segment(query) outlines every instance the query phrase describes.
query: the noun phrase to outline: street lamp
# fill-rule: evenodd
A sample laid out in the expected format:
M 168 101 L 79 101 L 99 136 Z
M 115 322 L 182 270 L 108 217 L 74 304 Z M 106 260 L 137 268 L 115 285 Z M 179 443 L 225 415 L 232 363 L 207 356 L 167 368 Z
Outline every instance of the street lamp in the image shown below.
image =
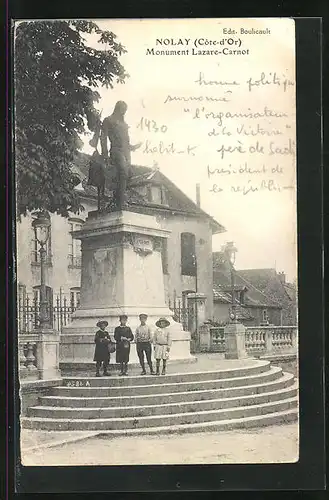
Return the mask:
M 195 337 L 197 344 L 199 340 L 198 335 L 198 310 L 197 303 L 198 283 L 198 267 L 197 262 L 196 249 L 193 255 L 193 264 L 195 272 L 195 297 L 194 304 L 195 324 Z
M 235 293 L 235 271 L 234 267 L 236 256 L 237 249 L 234 244 L 233 242 L 229 242 L 226 244 L 225 251 L 226 255 L 231 265 L 231 288 L 232 300 L 231 307 L 230 318 L 233 323 L 237 322 L 236 306 Z
M 40 293 L 40 312 L 39 317 L 40 329 L 45 328 L 50 328 L 48 313 L 46 292 L 45 275 L 45 269 L 46 251 L 45 246 L 48 241 L 51 223 L 49 213 L 45 211 L 40 211 L 32 214 L 37 217 L 33 220 L 32 225 L 35 233 L 35 237 L 38 242 L 40 246 L 40 268 L 41 272 Z

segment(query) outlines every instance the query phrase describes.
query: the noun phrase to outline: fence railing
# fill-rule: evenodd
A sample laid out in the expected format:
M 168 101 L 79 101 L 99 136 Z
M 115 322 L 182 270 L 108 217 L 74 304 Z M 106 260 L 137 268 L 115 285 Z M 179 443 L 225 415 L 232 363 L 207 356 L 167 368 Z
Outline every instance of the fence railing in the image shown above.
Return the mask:
M 245 349 L 249 355 L 257 357 L 265 355 L 293 354 L 297 353 L 297 326 L 256 326 L 254 327 L 246 327 L 245 334 Z M 209 337 L 209 342 L 204 341 L 202 350 L 212 352 L 226 352 L 225 341 L 224 327 L 212 327 L 209 325 L 203 325 L 202 330 L 203 337 L 207 329 Z
M 174 312 L 174 318 L 177 322 L 181 323 L 184 331 L 188 331 L 189 317 L 189 312 L 186 304 L 182 298 L 179 298 L 175 297 L 172 299 L 168 298 L 168 306 L 170 310 Z
M 23 334 L 19 335 L 19 370 L 20 376 L 34 380 L 39 379 L 37 364 L 37 343 L 38 335 L 30 333 L 28 334 Z
M 18 333 L 23 334 L 33 332 L 39 325 L 40 303 L 38 297 L 32 297 L 27 293 L 24 298 L 19 297 L 18 304 Z M 72 302 L 66 295 L 61 294 L 55 296 L 51 303 L 48 303 L 48 307 L 47 312 L 50 325 L 58 331 L 61 331 L 62 327 L 67 325 L 71 320 L 72 314 L 77 308 L 77 304 Z
M 224 327 L 210 327 L 210 347 L 212 352 L 225 352 L 225 344 Z
M 245 346 L 248 353 L 254 356 L 268 354 L 268 355 L 275 354 L 297 354 L 297 326 L 266 326 L 264 327 L 247 327 L 245 337 Z
M 32 332 L 39 326 L 39 320 L 40 306 L 39 297 L 26 294 L 18 299 L 18 330 L 21 334 Z M 78 307 L 78 303 L 76 301 L 73 303 L 70 297 L 65 294 L 57 294 L 48 304 L 48 316 L 51 326 L 58 331 L 61 331 L 62 327 L 70 323 L 72 315 Z M 168 307 L 173 311 L 175 319 L 182 324 L 184 330 L 188 331 L 188 309 L 181 298 L 175 298 L 171 300 L 168 298 Z

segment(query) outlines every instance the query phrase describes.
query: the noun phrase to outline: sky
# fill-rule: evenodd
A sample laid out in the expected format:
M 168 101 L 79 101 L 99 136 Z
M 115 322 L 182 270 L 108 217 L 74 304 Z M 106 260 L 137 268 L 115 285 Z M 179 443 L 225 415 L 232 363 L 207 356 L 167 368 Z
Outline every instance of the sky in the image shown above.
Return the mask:
M 234 241 L 238 250 L 236 260 L 236 269 L 263 268 L 276 268 L 278 272 L 284 271 L 290 281 L 296 279 L 296 166 L 295 143 L 295 56 L 294 21 L 289 19 L 232 19 L 162 20 L 96 20 L 100 27 L 114 32 L 128 51 L 119 59 L 130 76 L 123 85 L 118 84 L 112 89 L 98 89 L 102 97 L 97 107 L 102 110 L 102 117 L 110 115 L 117 100 L 123 100 L 129 105 L 126 117 L 132 145 L 142 141 L 141 147 L 132 154 L 132 164 L 156 166 L 186 194 L 195 201 L 197 183 L 201 186 L 201 207 L 226 228 L 226 232 L 213 237 L 213 251 L 219 250 L 227 241 Z M 84 152 L 91 153 L 88 135 L 85 140 Z M 168 50 L 182 52 L 170 55 L 160 53 Z M 89 38 L 88 43 L 95 44 L 95 38 Z

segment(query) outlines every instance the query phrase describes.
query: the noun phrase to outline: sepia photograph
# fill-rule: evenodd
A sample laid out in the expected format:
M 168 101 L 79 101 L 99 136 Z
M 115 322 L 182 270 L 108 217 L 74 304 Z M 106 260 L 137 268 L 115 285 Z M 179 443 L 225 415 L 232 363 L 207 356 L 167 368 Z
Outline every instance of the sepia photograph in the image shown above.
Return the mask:
M 299 459 L 299 403 L 297 243 L 295 20 L 286 18 L 226 19 L 107 19 L 19 20 L 13 26 L 14 66 L 14 159 L 16 210 L 16 285 L 19 391 L 20 461 L 25 466 L 240 464 L 296 463 Z

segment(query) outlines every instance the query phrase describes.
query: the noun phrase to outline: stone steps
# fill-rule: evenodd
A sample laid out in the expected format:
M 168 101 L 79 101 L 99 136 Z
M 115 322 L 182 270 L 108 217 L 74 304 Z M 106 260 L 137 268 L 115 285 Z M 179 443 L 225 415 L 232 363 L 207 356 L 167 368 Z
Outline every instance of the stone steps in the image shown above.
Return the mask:
M 93 396 L 92 398 L 87 396 L 82 397 L 52 396 L 44 396 L 40 398 L 41 405 L 56 407 L 86 408 L 93 407 L 102 408 L 124 406 L 129 406 L 160 405 L 168 403 L 174 403 L 200 401 L 220 398 L 245 396 L 267 392 L 271 392 L 289 387 L 294 381 L 294 375 L 285 373 L 277 379 L 260 384 L 226 388 L 209 389 L 205 389 L 190 391 L 184 391 L 173 393 L 161 393 L 138 395 L 132 394 L 128 396 Z
M 153 376 L 149 374 L 143 376 L 137 375 L 133 375 L 122 377 L 117 376 L 115 373 L 108 377 L 70 377 L 63 377 L 63 381 L 64 385 L 73 384 L 69 387 L 73 387 L 76 382 L 84 383 L 88 381 L 91 387 L 113 387 L 149 385 L 162 385 L 166 383 L 180 384 L 196 380 L 200 382 L 204 381 L 225 379 L 239 377 L 248 377 L 252 375 L 260 374 L 266 372 L 270 369 L 270 361 L 258 361 L 256 363 L 240 367 L 218 370 L 178 373 L 167 373 L 166 377 L 160 376 Z
M 253 385 L 267 381 L 272 381 L 283 375 L 282 369 L 278 367 L 271 367 L 265 372 L 254 375 L 228 378 L 204 380 L 191 380 L 184 382 L 168 382 L 166 377 L 159 377 L 163 383 L 136 385 L 131 386 L 122 384 L 126 381 L 123 377 L 123 383 L 118 386 L 112 385 L 111 376 L 107 380 L 107 386 L 69 387 L 60 386 L 51 389 L 51 395 L 58 396 L 81 397 L 95 397 L 141 395 L 159 393 L 164 393 L 201 390 L 206 388 L 211 389 L 216 389 L 241 386 L 242 385 Z M 90 379 L 90 385 L 94 379 Z M 197 377 L 198 373 L 193 375 Z M 142 377 L 137 377 L 138 380 Z M 67 382 L 64 379 L 64 384 Z
M 293 397 L 278 401 L 273 401 L 265 403 L 235 408 L 200 411 L 181 413 L 155 415 L 138 417 L 104 418 L 95 418 L 91 419 L 81 418 L 73 419 L 69 418 L 53 418 L 31 417 L 23 418 L 23 424 L 25 428 L 51 430 L 124 430 L 136 428 L 155 427 L 160 425 L 169 426 L 175 424 L 175 425 L 201 423 L 215 421 L 235 419 L 265 415 L 275 412 L 281 412 L 297 408 L 297 398 Z
M 201 423 L 193 424 L 165 426 L 132 429 L 123 431 L 119 430 L 102 431 L 98 435 L 98 437 L 119 436 L 126 436 L 143 435 L 180 433 L 181 434 L 193 432 L 208 432 L 241 429 L 274 425 L 278 425 L 296 421 L 297 417 L 296 409 L 279 412 L 253 417 L 249 417 L 218 421 L 205 422 Z
M 248 360 L 245 365 L 239 366 L 232 364 L 230 369 L 170 374 L 166 376 L 139 376 L 98 378 L 94 377 L 68 377 L 63 379 L 61 386 L 56 386 L 49 389 L 49 395 L 40 397 L 38 405 L 28 408 L 27 416 L 21 418 L 22 427 L 32 429 L 58 431 L 76 430 L 93 431 L 122 435 L 138 433 L 169 432 L 180 432 L 248 427 L 254 425 L 268 425 L 298 419 L 298 389 L 292 374 L 283 373 L 281 368 L 273 366 L 267 361 Z
M 108 438 L 109 435 L 114 437 L 119 436 L 154 435 L 159 435 L 177 433 L 181 434 L 193 432 L 210 432 L 259 427 L 283 424 L 296 421 L 298 417 L 297 409 L 294 409 L 270 413 L 272 414 L 259 415 L 251 417 L 246 417 L 227 420 L 206 422 L 193 424 L 187 424 L 142 428 L 129 429 L 124 431 L 120 430 L 113 430 L 103 431 L 98 434 L 98 437 Z
M 248 406 L 283 400 L 296 397 L 297 395 L 297 386 L 295 385 L 278 391 L 232 398 L 209 399 L 205 401 L 198 401 L 158 404 L 139 406 L 110 407 L 106 408 L 102 407 L 96 408 L 76 408 L 64 407 L 56 408 L 49 406 L 36 406 L 29 409 L 28 414 L 29 417 L 55 418 L 72 419 L 94 419 L 125 418 L 133 418 L 149 416 L 196 412 L 203 411 L 209 411 L 219 409 L 227 409 L 235 407 Z

